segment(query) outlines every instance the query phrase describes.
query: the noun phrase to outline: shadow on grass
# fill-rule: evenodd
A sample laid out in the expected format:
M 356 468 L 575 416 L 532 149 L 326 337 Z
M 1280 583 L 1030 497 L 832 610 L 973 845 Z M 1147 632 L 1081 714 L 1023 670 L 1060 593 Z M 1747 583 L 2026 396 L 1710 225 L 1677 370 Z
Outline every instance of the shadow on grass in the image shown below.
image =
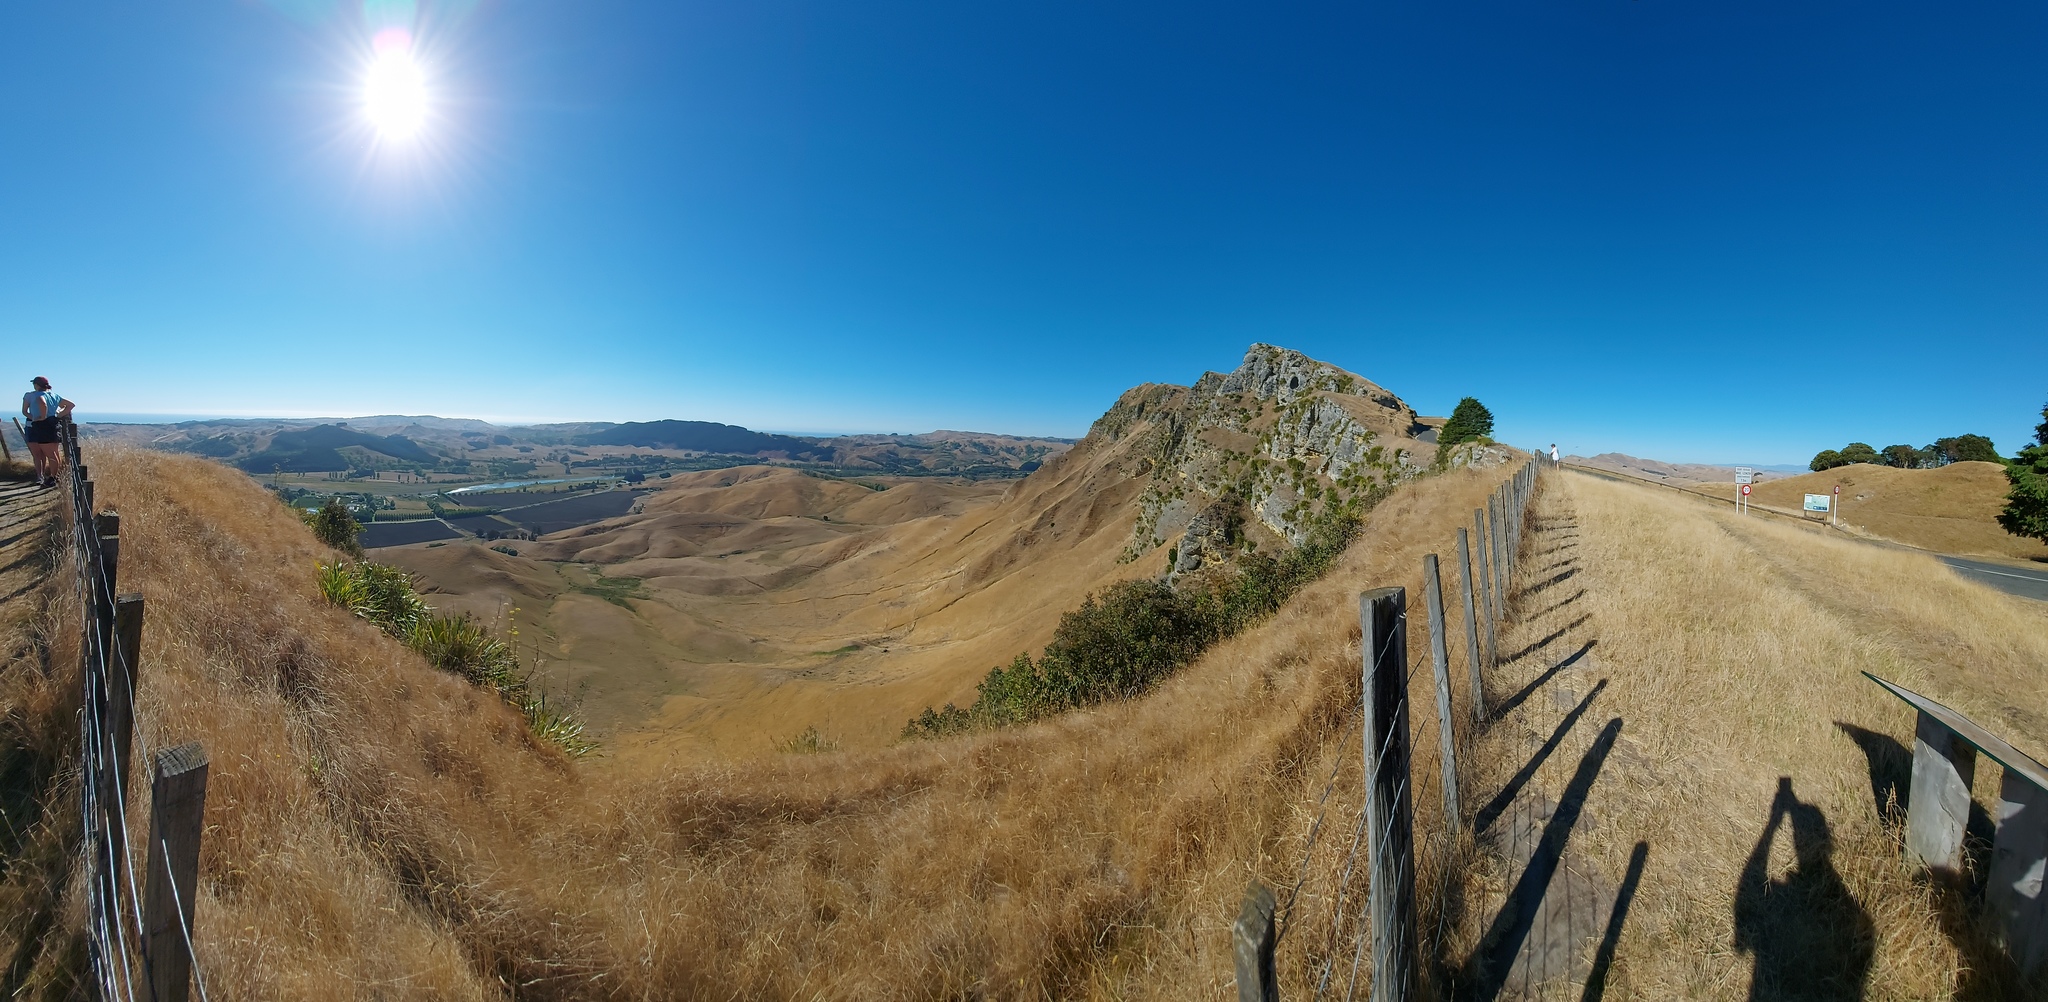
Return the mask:
M 1475 816 L 1474 825 L 1475 834 L 1485 832 L 1496 819 L 1506 810 L 1528 781 L 1555 750 L 1609 681 L 1603 677 L 1587 694 L 1558 724 L 1549 738 L 1543 743 L 1532 757 Z
M 1629 908 L 1638 889 L 1646 863 L 1649 849 L 1647 842 L 1638 842 L 1634 848 L 1626 875 L 1618 891 L 1603 938 L 1596 952 L 1582 995 L 1582 1002 L 1599 1002 L 1603 999 L 1608 973 L 1611 968 Z
M 1832 866 L 1832 833 L 1821 809 L 1796 798 L 1790 777 L 1781 777 L 1771 804 L 1770 818 L 1739 877 L 1734 906 L 1734 949 L 1754 957 L 1750 1001 L 1790 999 L 1836 1002 L 1862 1001 L 1875 948 L 1875 924 Z M 1795 865 L 1780 878 L 1768 873 L 1771 849 L 1778 833 L 1789 821 Z
M 1535 924 L 1540 908 L 1561 863 L 1570 835 L 1583 810 L 1588 795 L 1622 729 L 1622 718 L 1614 718 L 1605 726 L 1581 760 L 1555 811 L 1547 819 L 1535 850 L 1500 910 L 1467 963 L 1462 982 L 1470 987 L 1467 999 L 1486 1002 L 1499 996 L 1514 963 Z
M 1493 704 L 1490 717 L 1495 720 L 1503 719 L 1509 713 L 1528 699 L 1535 691 L 1561 671 L 1582 659 L 1597 643 L 1597 639 L 1589 639 L 1576 651 L 1551 667 L 1510 697 Z M 1588 617 L 1581 617 L 1581 622 Z

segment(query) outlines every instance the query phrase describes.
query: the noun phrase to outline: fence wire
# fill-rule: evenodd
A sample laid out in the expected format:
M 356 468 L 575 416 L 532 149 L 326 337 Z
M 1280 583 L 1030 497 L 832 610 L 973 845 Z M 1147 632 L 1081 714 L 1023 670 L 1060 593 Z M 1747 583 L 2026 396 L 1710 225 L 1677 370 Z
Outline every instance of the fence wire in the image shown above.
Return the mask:
M 1359 753 L 1343 754 L 1353 730 L 1371 719 L 1369 671 L 1356 706 L 1328 746 L 1340 750 L 1314 802 L 1295 875 L 1276 914 L 1274 947 L 1305 929 L 1310 939 L 1297 945 L 1303 990 L 1315 1002 L 1337 998 L 1340 984 L 1345 1001 L 1371 996 L 1374 981 L 1382 972 L 1414 978 L 1422 971 L 1399 971 L 1411 959 L 1380 954 L 1400 947 L 1391 941 L 1375 945 L 1369 907 L 1372 857 L 1385 858 L 1399 833 L 1397 824 L 1367 840 L 1368 821 L 1381 779 Z M 1432 921 L 1416 931 L 1416 961 L 1446 974 L 1455 966 L 1442 963 L 1451 933 L 1450 899 L 1460 839 L 1446 830 L 1414 833 L 1410 854 L 1399 862 L 1398 883 L 1408 887 L 1422 872 L 1434 876 L 1425 892 Z M 1424 642 L 1422 656 L 1409 659 L 1393 714 L 1409 734 L 1406 775 L 1396 764 L 1385 779 L 1395 784 L 1392 800 L 1443 794 L 1437 731 L 1448 725 L 1437 718 L 1433 695 L 1419 721 L 1410 715 L 1417 702 L 1410 694 L 1416 676 L 1433 655 Z M 1523 513 L 1535 490 L 1535 475 L 1517 472 L 1501 488 L 1499 551 L 1508 554 L 1498 572 L 1481 573 L 1476 566 L 1487 536 L 1474 539 L 1469 560 L 1459 575 L 1495 594 L 1475 596 L 1474 613 L 1498 626 L 1510 616 L 1508 598 L 1526 519 Z M 1349 763 L 1361 765 L 1358 801 L 1336 791 Z M 1320 835 L 1350 819 L 1353 836 L 1330 852 Z M 1456 717 L 1451 723 L 1463 791 L 1465 736 Z M 1387 734 L 1372 761 L 1384 763 L 1400 730 Z M 1374 654 L 1373 672 L 1381 669 L 1396 648 L 1390 643 Z M 1444 602 L 1444 609 L 1463 615 L 1463 603 Z M 1365 878 L 1358 877 L 1361 849 L 1368 860 Z M 1404 637 L 1408 621 L 1405 607 L 1398 620 Z M 1411 829 L 1416 810 L 1411 799 L 1408 814 Z M 1446 634 L 1454 632 L 1446 614 Z
M 135 721 L 132 702 L 136 667 L 114 635 L 117 581 L 106 562 L 74 424 L 62 421 L 62 442 L 68 486 L 73 583 L 81 617 L 80 802 L 88 893 L 87 939 L 94 986 L 101 1002 L 155 1001 L 143 908 L 144 887 L 136 877 L 131 841 L 134 831 L 126 810 L 127 777 L 123 775 L 116 735 L 108 732 L 108 713 L 117 698 L 129 698 L 130 761 L 150 761 L 152 756 Z M 181 938 L 200 1002 L 210 1001 L 176 880 L 166 880 L 176 906 Z M 151 853 L 162 858 L 166 876 L 172 872 L 169 848 L 154 823 L 143 838 L 146 861 Z

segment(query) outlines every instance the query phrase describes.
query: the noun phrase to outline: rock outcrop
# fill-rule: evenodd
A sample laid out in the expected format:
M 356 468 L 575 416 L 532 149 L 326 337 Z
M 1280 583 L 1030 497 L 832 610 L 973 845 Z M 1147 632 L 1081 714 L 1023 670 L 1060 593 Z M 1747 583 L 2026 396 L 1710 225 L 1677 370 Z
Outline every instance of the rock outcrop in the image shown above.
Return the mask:
M 1179 575 L 1215 566 L 1242 551 L 1271 550 L 1302 543 L 1318 517 L 1339 506 L 1422 473 L 1436 456 L 1435 437 L 1442 420 L 1422 418 L 1397 395 L 1356 374 L 1288 349 L 1256 343 L 1233 372 L 1204 374 L 1191 388 L 1153 383 L 1128 391 L 1094 426 L 1087 441 L 1103 448 L 1119 442 L 1132 458 L 1130 474 L 1147 479 L 1125 558 L 1133 560 L 1179 537 L 1169 573 Z M 1509 460 L 1507 449 L 1471 446 L 1446 455 L 1453 465 L 1491 465 Z

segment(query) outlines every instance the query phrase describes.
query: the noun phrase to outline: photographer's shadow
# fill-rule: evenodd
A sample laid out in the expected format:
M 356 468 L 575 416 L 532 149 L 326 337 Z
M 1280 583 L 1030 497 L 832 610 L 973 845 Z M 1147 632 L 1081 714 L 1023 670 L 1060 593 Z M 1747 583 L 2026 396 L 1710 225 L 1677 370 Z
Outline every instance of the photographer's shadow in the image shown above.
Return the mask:
M 1795 797 L 1790 778 L 1781 778 L 1771 805 L 1771 817 L 1742 872 L 1735 897 L 1734 948 L 1753 955 L 1755 966 L 1749 998 L 1754 1002 L 1762 1000 L 1825 1000 L 1829 1002 L 1861 1002 L 1874 953 L 1875 930 L 1873 920 L 1849 891 L 1831 863 L 1832 837 L 1822 810 Z M 1795 863 L 1781 878 L 1769 877 L 1770 851 L 1783 822 L 1789 819 Z

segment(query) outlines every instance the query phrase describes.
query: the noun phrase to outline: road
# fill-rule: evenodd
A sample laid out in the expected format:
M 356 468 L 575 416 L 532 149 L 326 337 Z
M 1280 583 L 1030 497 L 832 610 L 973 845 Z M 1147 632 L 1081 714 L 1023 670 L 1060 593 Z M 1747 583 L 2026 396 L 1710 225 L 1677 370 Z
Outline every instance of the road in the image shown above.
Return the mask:
M 1985 562 L 1959 557 L 1937 554 L 1938 559 L 1970 578 L 2012 594 L 2048 602 L 2048 570 L 2039 570 Z
M 2010 594 L 2035 600 L 2048 601 L 2048 568 L 2039 569 L 1942 554 L 1889 541 L 1859 540 L 1871 544 L 1913 550 L 1930 554 L 1969 578 Z M 1675 486 L 1575 464 L 1565 464 L 1570 470 L 1624 483 L 1643 485 L 1676 491 L 1709 501 L 1732 504 L 1731 500 Z M 1753 506 L 1752 511 L 1806 521 L 1790 514 Z

